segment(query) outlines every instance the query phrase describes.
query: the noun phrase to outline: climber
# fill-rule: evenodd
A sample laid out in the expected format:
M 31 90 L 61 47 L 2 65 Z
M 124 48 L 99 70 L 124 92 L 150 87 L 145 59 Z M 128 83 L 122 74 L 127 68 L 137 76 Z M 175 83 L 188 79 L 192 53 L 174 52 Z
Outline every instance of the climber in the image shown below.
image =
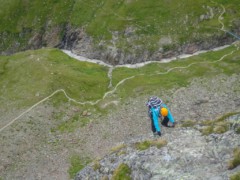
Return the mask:
M 148 108 L 148 114 L 151 119 L 151 125 L 153 134 L 156 135 L 156 134 L 160 136 L 161 136 L 161 132 L 158 119 L 161 118 L 162 120 L 161 124 L 166 127 L 173 127 L 175 126 L 175 122 L 173 117 L 168 107 L 164 104 L 162 100 L 156 96 L 153 96 L 149 98 L 147 103 L 146 104 Z M 170 121 L 172 125 L 169 125 L 168 122 Z

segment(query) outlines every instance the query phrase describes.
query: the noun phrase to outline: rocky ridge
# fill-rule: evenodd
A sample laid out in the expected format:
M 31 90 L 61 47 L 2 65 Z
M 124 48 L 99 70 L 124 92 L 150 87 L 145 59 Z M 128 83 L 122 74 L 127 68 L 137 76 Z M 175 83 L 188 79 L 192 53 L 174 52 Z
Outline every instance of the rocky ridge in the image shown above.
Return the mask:
M 229 131 L 223 134 L 212 134 L 208 136 L 204 136 L 196 129 L 178 127 L 174 129 L 164 129 L 164 135 L 159 139 L 165 139 L 168 143 L 165 147 L 159 148 L 153 146 L 145 150 L 138 150 L 135 146 L 136 143 L 156 138 L 149 135 L 138 137 L 131 141 L 123 142 L 123 146 L 114 152 L 106 156 L 102 159 L 86 167 L 78 173 L 75 179 L 77 180 L 88 179 L 112 179 L 114 172 L 124 162 L 131 170 L 130 178 L 136 180 L 143 179 L 141 180 L 175 179 L 207 179 L 216 180 L 229 179 L 230 175 L 240 171 L 240 166 L 232 170 L 228 170 L 228 162 L 231 161 L 233 149 L 240 146 L 239 135 L 232 130 Z

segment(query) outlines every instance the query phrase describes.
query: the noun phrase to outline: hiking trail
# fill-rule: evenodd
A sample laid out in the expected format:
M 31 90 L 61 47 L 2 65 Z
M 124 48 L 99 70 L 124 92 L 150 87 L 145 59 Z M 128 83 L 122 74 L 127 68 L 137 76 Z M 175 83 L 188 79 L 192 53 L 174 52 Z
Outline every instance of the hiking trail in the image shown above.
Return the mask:
M 68 100 L 73 102 L 77 104 L 85 105 L 86 104 L 95 105 L 108 96 L 116 92 L 117 88 L 121 85 L 126 81 L 130 79 L 132 79 L 136 77 L 146 75 L 144 74 L 139 74 L 134 76 L 128 77 L 124 79 L 117 83 L 117 85 L 111 90 L 105 93 L 102 98 L 95 101 L 89 101 L 81 102 L 69 97 L 64 89 L 59 89 L 55 91 L 50 95 L 38 102 L 32 106 L 15 118 L 13 119 L 7 124 L 0 129 L 0 133 L 5 129 L 34 108 L 40 104 L 46 101 L 52 97 L 56 94 L 62 92 Z M 105 63 L 99 60 L 89 59 L 84 57 L 78 56 L 69 51 L 65 50 L 63 50 L 63 52 L 72 57 L 78 60 L 81 60 L 100 64 L 101 65 L 108 66 L 109 68 L 108 76 L 109 80 L 109 86 L 107 87 L 111 88 L 112 86 L 112 73 L 113 69 L 119 67 L 138 68 L 146 65 L 150 63 L 156 62 L 163 63 L 172 61 L 177 59 L 177 58 L 164 59 L 162 62 L 156 61 L 148 61 L 148 62 L 131 65 L 130 64 L 113 66 Z M 186 66 L 173 67 L 164 72 L 155 73 L 150 76 L 157 75 L 163 75 L 167 74 L 176 69 L 186 69 L 192 66 L 197 64 L 212 63 L 216 63 L 223 60 L 226 57 L 232 54 L 240 48 L 238 46 L 237 49 L 233 51 L 228 54 L 223 55 L 221 58 L 215 61 L 211 62 L 200 62 L 192 63 Z M 221 25 L 222 26 L 220 30 L 230 33 L 224 29 L 224 24 L 222 21 L 223 17 L 222 17 L 225 12 L 225 6 L 221 5 L 223 10 L 221 14 L 219 15 L 218 20 Z M 180 58 L 184 58 L 196 55 L 202 53 L 207 52 L 209 51 L 200 51 L 190 55 L 183 55 L 178 57 L 178 60 Z M 228 46 L 226 46 L 214 49 L 215 51 L 224 48 Z M 230 34 L 235 37 L 240 40 L 240 38 L 239 37 L 234 35 L 235 34 Z

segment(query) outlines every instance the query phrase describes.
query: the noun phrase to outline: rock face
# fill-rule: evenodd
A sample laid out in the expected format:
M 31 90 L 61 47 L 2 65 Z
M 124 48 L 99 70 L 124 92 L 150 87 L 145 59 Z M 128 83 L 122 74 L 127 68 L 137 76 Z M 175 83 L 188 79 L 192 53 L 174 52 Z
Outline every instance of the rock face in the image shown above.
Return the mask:
M 76 175 L 76 180 L 89 179 L 111 179 L 114 171 L 119 165 L 123 163 L 128 165 L 131 170 L 131 179 L 137 180 L 142 179 L 142 180 L 177 179 L 210 179 L 214 180 L 221 179 L 229 179 L 230 175 L 240 170 L 240 166 L 232 170 L 228 170 L 228 161 L 232 159 L 233 148 L 240 146 L 239 135 L 233 131 L 229 131 L 223 134 L 212 134 L 208 136 L 204 136 L 198 131 L 192 128 L 178 128 L 172 129 L 164 129 L 164 134 L 162 138 L 167 140 L 168 144 L 165 146 L 159 149 L 153 146 L 145 150 L 140 151 L 135 148 L 134 143 L 157 138 L 149 136 L 139 137 L 127 142 L 123 142 L 123 144 L 127 145 L 98 161 L 98 169 L 94 163 L 86 167 Z
M 220 37 L 212 37 L 201 41 L 193 42 L 187 42 L 182 45 L 173 45 L 172 41 L 170 37 L 164 37 L 160 38 L 157 50 L 150 52 L 144 44 L 140 45 L 135 45 L 134 41 L 142 39 L 141 37 L 135 36 L 133 29 L 131 32 L 128 28 L 125 33 L 112 32 L 112 38 L 109 42 L 101 41 L 96 44 L 93 39 L 85 33 L 84 29 L 71 29 L 71 27 L 68 27 L 62 42 L 59 47 L 65 49 L 70 50 L 78 55 L 84 56 L 91 59 L 99 59 L 105 62 L 113 65 L 130 64 L 134 64 L 147 61 L 161 61 L 161 59 L 166 58 L 176 57 L 182 54 L 192 54 L 198 51 L 203 50 L 207 50 L 215 48 L 221 46 L 230 44 L 236 40 L 234 38 L 226 34 Z M 127 51 L 115 45 L 120 43 L 119 39 L 122 34 L 126 38 L 128 43 L 132 46 L 127 49 Z
M 196 36 L 197 40 L 182 43 L 176 42 L 173 39 L 170 35 L 159 37 L 158 43 L 151 45 L 146 41 L 144 37 L 135 33 L 135 29 L 132 27 L 128 27 L 122 32 L 116 31 L 111 33 L 112 38 L 109 40 L 105 40 L 95 39 L 86 33 L 84 27 L 77 27 L 73 28 L 69 24 L 56 26 L 52 25 L 51 22 L 47 22 L 45 28 L 41 31 L 34 31 L 30 29 L 24 29 L 23 32 L 14 35 L 15 37 L 9 45 L 7 45 L 9 37 L 14 36 L 7 33 L 0 34 L 2 41 L 0 48 L 2 55 L 11 54 L 20 51 L 30 49 L 38 49 L 44 47 L 55 47 L 70 50 L 78 55 L 84 56 L 91 59 L 98 59 L 113 65 L 130 64 L 134 64 L 147 61 L 160 61 L 164 58 L 176 57 L 182 54 L 192 54 L 197 51 L 212 49 L 221 46 L 230 44 L 237 39 L 226 33 L 222 35 L 212 35 L 206 38 L 200 38 Z M 239 27 L 234 29 L 236 35 L 240 33 Z M 150 49 L 152 45 L 154 48 Z M 234 26 L 238 27 L 240 26 L 234 25 Z

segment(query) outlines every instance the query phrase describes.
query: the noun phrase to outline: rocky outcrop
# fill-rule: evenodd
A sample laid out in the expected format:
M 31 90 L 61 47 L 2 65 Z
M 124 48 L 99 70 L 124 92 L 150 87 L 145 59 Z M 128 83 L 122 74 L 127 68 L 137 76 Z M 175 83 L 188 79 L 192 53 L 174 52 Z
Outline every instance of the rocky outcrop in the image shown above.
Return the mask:
M 122 146 L 110 154 L 86 167 L 78 173 L 75 179 L 80 180 L 89 179 L 93 180 L 104 179 L 111 179 L 116 169 L 122 164 L 126 164 L 131 170 L 130 177 L 134 180 L 143 179 L 141 180 L 174 179 L 210 179 L 215 180 L 222 179 L 220 180 L 228 179 L 234 173 L 240 170 L 240 166 L 232 170 L 228 170 L 228 162 L 232 159 L 233 149 L 240 146 L 239 135 L 231 130 L 223 134 L 212 134 L 208 136 L 204 136 L 198 131 L 192 128 L 178 128 L 172 129 L 165 129 L 164 136 L 160 139 L 166 139 L 168 143 L 167 145 L 161 148 L 157 148 L 155 145 L 145 150 L 138 150 L 135 146 L 137 142 L 150 141 L 156 137 L 144 136 L 146 137 L 138 137 L 128 142 L 123 142 Z
M 169 36 L 160 38 L 159 42 L 157 46 L 156 50 L 152 51 L 148 50 L 147 44 L 137 45 L 133 42 L 142 38 L 138 37 L 131 28 L 126 29 L 126 31 L 122 33 L 118 32 L 112 32 L 112 39 L 109 41 L 99 41 L 98 43 L 94 42 L 93 38 L 88 35 L 83 28 L 73 29 L 69 26 L 66 31 L 62 42 L 59 48 L 67 49 L 78 55 L 84 56 L 91 59 L 99 59 L 105 62 L 113 65 L 130 64 L 134 64 L 147 61 L 161 61 L 161 59 L 166 58 L 176 57 L 182 54 L 192 54 L 198 51 L 203 50 L 207 50 L 215 48 L 221 46 L 230 44 L 236 40 L 227 34 L 220 36 L 213 36 L 209 38 L 183 43 L 185 44 L 174 44 Z M 124 37 L 128 44 L 124 49 L 115 45 L 120 43 L 120 36 L 124 36 Z M 130 43 L 131 46 L 127 48 Z
M 50 22 L 46 22 L 46 24 L 41 31 L 34 31 L 30 29 L 23 29 L 23 31 L 15 35 L 6 33 L 0 34 L 2 41 L 0 49 L 1 49 L 1 54 L 9 54 L 28 49 L 38 49 L 44 47 L 55 47 L 70 50 L 74 53 L 91 59 L 98 59 L 113 65 L 132 64 L 149 61 L 160 61 L 164 58 L 169 58 L 176 57 L 182 54 L 192 54 L 201 50 L 208 50 L 217 47 L 230 44 L 235 41 L 236 38 L 226 33 L 222 35 L 212 35 L 209 37 L 200 39 L 196 37 L 199 40 L 194 40 L 180 44 L 173 41 L 170 35 L 160 37 L 158 43 L 154 45 L 150 44 L 144 40 L 145 38 L 140 36 L 135 33 L 136 30 L 132 27 L 128 27 L 122 32 L 114 31 L 116 32 L 111 32 L 112 36 L 111 40 L 97 40 L 87 34 L 84 27 L 74 28 L 69 25 L 54 26 Z M 234 25 L 235 33 L 239 35 L 240 31 L 237 20 Z M 9 41 L 11 45 L 9 47 Z M 153 50 L 151 46 L 154 46 Z

